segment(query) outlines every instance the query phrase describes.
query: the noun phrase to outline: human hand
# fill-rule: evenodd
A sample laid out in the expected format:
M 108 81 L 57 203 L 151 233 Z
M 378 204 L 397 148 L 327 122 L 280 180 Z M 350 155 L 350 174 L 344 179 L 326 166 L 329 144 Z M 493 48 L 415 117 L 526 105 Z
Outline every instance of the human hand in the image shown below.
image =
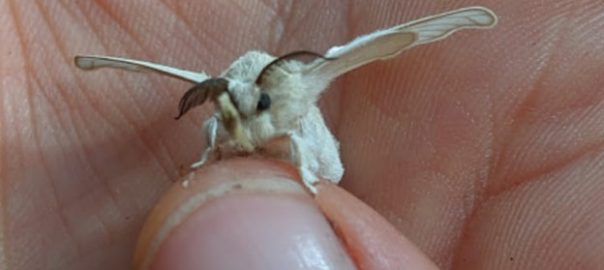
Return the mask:
M 341 185 L 377 210 L 442 268 L 485 269 L 603 268 L 602 250 L 604 222 L 597 214 L 604 197 L 602 150 L 602 56 L 601 14 L 604 8 L 596 1 L 575 2 L 568 0 L 548 3 L 480 2 L 500 15 L 500 24 L 493 30 L 460 33 L 442 42 L 414 49 L 393 60 L 372 64 L 353 72 L 335 82 L 321 100 L 322 109 L 341 143 L 346 175 Z M 113 72 L 83 73 L 73 67 L 71 58 L 80 52 L 126 56 L 216 74 L 244 52 L 255 47 L 277 54 L 303 48 L 320 51 L 370 31 L 454 8 L 448 5 L 416 5 L 394 1 L 372 5 L 360 1 L 302 2 L 273 6 L 245 1 L 196 4 L 172 1 L 158 3 L 114 1 L 67 3 L 48 1 L 4 2 L 0 39 L 2 94 L 1 176 L 2 240 L 0 263 L 10 269 L 127 269 L 143 219 L 159 197 L 201 151 L 200 124 L 207 111 L 197 110 L 178 123 L 171 119 L 186 84 L 158 76 Z M 317 198 L 338 198 L 338 192 L 330 189 Z M 411 258 L 422 258 L 411 251 Z

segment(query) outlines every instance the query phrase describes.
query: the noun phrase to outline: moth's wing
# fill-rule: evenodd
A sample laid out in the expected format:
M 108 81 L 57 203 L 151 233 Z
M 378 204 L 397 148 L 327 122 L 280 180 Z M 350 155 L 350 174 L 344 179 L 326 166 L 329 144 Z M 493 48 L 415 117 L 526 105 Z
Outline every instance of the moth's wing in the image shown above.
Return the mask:
M 497 16 L 490 10 L 483 7 L 468 7 L 423 18 L 387 29 L 377 31 L 357 38 L 347 44 L 329 49 L 325 55 L 326 59 L 318 59 L 310 64 L 306 74 L 316 80 L 329 81 L 346 72 L 373 61 L 394 57 L 403 51 L 415 46 L 440 40 L 461 29 L 476 28 L 491 28 L 497 23 Z
M 176 78 L 194 83 L 199 83 L 211 77 L 202 72 L 195 72 L 176 68 L 149 62 L 115 57 L 91 55 L 86 56 L 76 56 L 74 61 L 76 66 L 84 70 L 92 70 L 105 67 L 121 69 L 132 71 L 144 71 L 144 70 L 157 72 L 166 75 Z

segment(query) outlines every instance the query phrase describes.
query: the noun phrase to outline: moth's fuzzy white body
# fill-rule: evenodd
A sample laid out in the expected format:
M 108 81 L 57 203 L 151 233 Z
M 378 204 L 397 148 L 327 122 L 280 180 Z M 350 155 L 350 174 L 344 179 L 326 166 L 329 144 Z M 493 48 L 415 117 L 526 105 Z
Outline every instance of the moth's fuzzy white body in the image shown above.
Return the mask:
M 329 180 L 335 183 L 339 182 L 344 172 L 339 153 L 339 144 L 326 125 L 320 110 L 316 105 L 320 94 L 328 85 L 328 81 L 308 80 L 302 75 L 307 66 L 304 62 L 292 61 L 271 72 L 266 81 L 273 102 L 269 109 L 260 113 L 256 113 L 256 105 L 261 89 L 256 85 L 255 81 L 262 69 L 276 58 L 264 52 L 256 51 L 250 51 L 243 55 L 230 66 L 221 76 L 229 81 L 229 91 L 242 116 L 241 127 L 247 134 L 255 148 L 274 157 L 285 157 L 294 162 L 300 170 L 301 177 L 307 184 L 312 184 L 321 179 Z M 209 137 L 227 134 L 226 130 L 218 130 L 216 135 L 208 133 Z M 291 149 L 282 149 L 282 140 L 288 141 Z M 227 140 L 227 144 L 238 143 L 229 141 L 231 136 L 224 136 L 217 141 Z M 196 166 L 203 165 L 203 161 Z
M 202 72 L 187 71 L 152 63 L 128 59 L 103 56 L 86 56 L 76 57 L 76 66 L 87 70 L 102 67 L 122 68 L 128 70 L 149 70 L 162 73 L 201 85 L 208 80 L 208 87 L 226 86 L 222 94 L 213 97 L 218 111 L 203 126 L 206 133 L 208 146 L 201 158 L 193 167 L 199 167 L 206 163 L 211 154 L 226 146 L 241 151 L 257 151 L 268 155 L 287 158 L 297 166 L 303 181 L 311 191 L 315 192 L 314 185 L 321 178 L 337 183 L 341 180 L 344 171 L 339 154 L 339 144 L 327 127 L 316 104 L 319 97 L 333 79 L 351 70 L 373 61 L 390 58 L 409 48 L 443 39 L 460 29 L 473 28 L 490 28 L 496 24 L 497 18 L 493 12 L 483 7 L 468 7 L 427 17 L 362 36 L 345 45 L 332 47 L 325 55 L 309 63 L 292 60 L 283 61 L 273 67 L 275 57 L 264 52 L 252 51 L 243 55 L 221 74 L 218 80 L 212 81 L 209 76 Z M 203 102 L 214 88 L 193 90 L 202 90 L 198 96 L 185 94 L 184 112 L 199 101 Z M 279 147 L 279 141 L 285 141 L 288 147 L 284 149 Z M 262 96 L 269 101 L 261 106 Z

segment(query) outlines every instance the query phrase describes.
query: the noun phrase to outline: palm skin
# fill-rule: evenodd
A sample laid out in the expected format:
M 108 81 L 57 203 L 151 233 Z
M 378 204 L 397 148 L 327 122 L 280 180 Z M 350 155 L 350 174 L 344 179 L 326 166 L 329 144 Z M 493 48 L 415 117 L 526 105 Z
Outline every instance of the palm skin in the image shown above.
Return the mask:
M 393 60 L 371 64 L 338 79 L 320 101 L 327 119 L 341 144 L 346 174 L 341 185 L 379 211 L 443 269 L 604 269 L 604 216 L 600 214 L 604 199 L 604 76 L 604 31 L 604 7 L 597 0 L 529 2 L 523 1 L 481 1 L 500 16 L 500 23 L 494 30 L 461 32 L 444 41 L 414 49 Z M 173 120 L 178 100 L 189 85 L 160 76 L 113 72 L 84 73 L 74 68 L 71 57 L 82 52 L 124 56 L 217 74 L 242 53 L 254 47 L 278 54 L 300 49 L 320 51 L 370 31 L 465 5 L 429 3 L 422 1 L 389 1 L 371 5 L 363 1 L 309 1 L 277 4 L 251 1 L 209 1 L 205 3 L 176 1 L 87 1 L 68 3 L 53 1 L 7 1 L 2 1 L 0 32 L 1 126 L 1 229 L 0 263 L 10 269 L 125 269 L 129 266 L 137 234 L 149 209 L 169 184 L 178 179 L 203 148 L 200 126 L 209 109 L 198 109 L 180 121 Z

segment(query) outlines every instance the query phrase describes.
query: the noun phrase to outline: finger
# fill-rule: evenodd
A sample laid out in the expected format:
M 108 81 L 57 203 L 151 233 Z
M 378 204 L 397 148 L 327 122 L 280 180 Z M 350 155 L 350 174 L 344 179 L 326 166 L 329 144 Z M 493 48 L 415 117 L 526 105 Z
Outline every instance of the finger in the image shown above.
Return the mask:
M 354 264 L 317 206 L 303 188 L 293 180 L 297 175 L 289 166 L 279 163 L 246 159 L 237 159 L 223 162 L 207 167 L 191 175 L 189 179 L 174 185 L 161 200 L 151 213 L 141 233 L 134 261 L 136 269 L 355 269 Z
M 333 225 L 348 248 L 350 254 L 355 260 L 360 269 L 437 269 L 436 265 L 432 262 L 412 243 L 402 235 L 389 223 L 381 216 L 367 205 L 338 186 L 329 183 L 319 185 L 317 195 L 315 199 L 319 206 Z

